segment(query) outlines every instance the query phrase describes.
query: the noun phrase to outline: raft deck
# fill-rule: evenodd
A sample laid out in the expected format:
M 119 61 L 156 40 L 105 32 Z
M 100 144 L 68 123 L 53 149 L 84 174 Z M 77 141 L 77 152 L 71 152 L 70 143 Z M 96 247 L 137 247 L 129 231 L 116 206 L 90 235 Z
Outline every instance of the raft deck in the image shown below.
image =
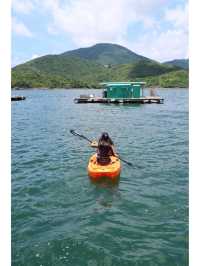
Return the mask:
M 75 98 L 74 101 L 76 103 L 112 103 L 117 104 L 121 103 L 126 104 L 133 104 L 137 103 L 141 104 L 150 103 L 148 104 L 155 103 L 160 104 L 164 103 L 164 99 L 158 96 L 144 96 L 146 97 L 134 98 L 102 98 L 98 97 L 86 98 L 79 97 L 81 98 Z

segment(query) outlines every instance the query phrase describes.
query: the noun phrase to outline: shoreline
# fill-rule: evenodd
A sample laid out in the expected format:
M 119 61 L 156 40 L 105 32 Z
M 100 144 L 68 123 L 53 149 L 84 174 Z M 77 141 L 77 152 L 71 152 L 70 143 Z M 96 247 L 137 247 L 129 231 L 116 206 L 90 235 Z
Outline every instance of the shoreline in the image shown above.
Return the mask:
M 52 88 L 47 88 L 41 87 L 39 88 L 11 88 L 11 91 L 15 91 L 32 90 L 59 90 L 57 89 L 62 90 L 102 90 L 103 88 L 76 88 L 70 87 L 72 88 L 64 88 L 60 87 Z M 158 89 L 162 89 L 160 90 L 169 89 L 188 89 L 189 91 L 189 87 L 157 87 L 153 86 L 151 87 L 146 87 L 143 89 L 153 89 L 151 88 Z

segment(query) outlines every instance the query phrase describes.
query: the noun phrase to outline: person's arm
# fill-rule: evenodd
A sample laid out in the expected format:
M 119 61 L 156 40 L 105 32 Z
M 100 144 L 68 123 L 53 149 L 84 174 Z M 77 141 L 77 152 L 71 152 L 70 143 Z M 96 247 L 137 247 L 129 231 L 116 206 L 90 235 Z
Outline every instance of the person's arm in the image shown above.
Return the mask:
M 114 146 L 113 145 L 111 146 L 112 152 L 112 156 L 115 156 L 116 154 Z

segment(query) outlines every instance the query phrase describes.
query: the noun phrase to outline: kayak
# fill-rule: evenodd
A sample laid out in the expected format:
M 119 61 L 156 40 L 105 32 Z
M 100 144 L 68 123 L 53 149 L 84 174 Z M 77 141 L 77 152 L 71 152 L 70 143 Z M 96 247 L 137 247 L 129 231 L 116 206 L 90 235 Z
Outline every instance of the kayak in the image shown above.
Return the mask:
M 92 180 L 97 181 L 98 181 L 105 177 L 106 178 L 112 181 L 116 181 L 119 176 L 121 171 L 121 166 L 120 159 L 114 156 L 110 156 L 111 160 L 111 162 L 107 165 L 102 165 L 98 163 L 97 162 L 97 155 L 95 152 L 95 154 L 91 156 L 88 165 L 88 174 L 91 178 Z

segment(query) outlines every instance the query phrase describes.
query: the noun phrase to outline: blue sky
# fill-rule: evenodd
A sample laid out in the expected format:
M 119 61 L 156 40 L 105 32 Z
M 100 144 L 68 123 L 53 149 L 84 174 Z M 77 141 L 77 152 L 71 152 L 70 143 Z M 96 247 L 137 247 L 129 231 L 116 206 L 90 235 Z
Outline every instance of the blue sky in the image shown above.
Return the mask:
M 123 45 L 135 52 L 161 62 L 177 58 L 188 58 L 188 2 L 184 0 L 89 0 L 12 0 L 12 64 L 15 65 L 46 54 L 56 54 L 77 48 L 90 46 L 100 42 L 104 42 L 115 43 Z

